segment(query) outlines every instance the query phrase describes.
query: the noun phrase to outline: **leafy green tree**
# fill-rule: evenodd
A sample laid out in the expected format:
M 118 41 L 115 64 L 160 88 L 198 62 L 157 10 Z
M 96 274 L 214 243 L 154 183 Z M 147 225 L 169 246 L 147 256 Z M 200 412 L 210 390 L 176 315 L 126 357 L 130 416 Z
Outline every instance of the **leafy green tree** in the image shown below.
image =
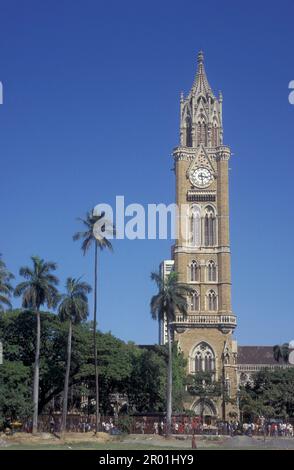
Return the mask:
M 159 273 L 153 272 L 151 275 L 151 279 L 155 282 L 158 288 L 158 293 L 152 297 L 150 305 L 151 309 L 152 318 L 161 321 L 166 321 L 167 325 L 168 349 L 167 385 L 167 406 L 166 425 L 167 435 L 170 435 L 171 429 L 172 401 L 172 379 L 173 375 L 172 370 L 172 333 L 173 323 L 176 318 L 176 312 L 178 311 L 185 316 L 187 315 L 187 295 L 191 294 L 193 290 L 186 285 L 179 282 L 178 273 L 172 272 L 164 279 Z
M 98 367 L 97 344 L 97 337 L 96 333 L 97 329 L 97 293 L 98 271 L 98 247 L 101 251 L 106 248 L 112 250 L 112 245 L 108 238 L 112 234 L 114 233 L 114 229 L 105 218 L 105 213 L 97 214 L 92 211 L 87 213 L 85 219 L 79 218 L 85 227 L 85 230 L 74 234 L 73 239 L 74 241 L 78 240 L 82 240 L 82 246 L 81 246 L 84 256 L 94 244 L 94 313 L 93 336 L 94 357 L 95 373 L 96 403 L 96 419 L 95 428 L 97 434 L 100 426 L 99 399 L 99 376 Z
M 58 284 L 58 280 L 56 276 L 51 273 L 57 269 L 56 263 L 50 262 L 46 262 L 42 259 L 34 255 L 31 259 L 33 263 L 33 269 L 27 266 L 21 267 L 19 273 L 25 280 L 17 285 L 13 294 L 18 297 L 22 295 L 22 306 L 26 309 L 31 309 L 35 311 L 37 320 L 37 328 L 34 371 L 33 400 L 33 404 L 34 408 L 33 413 L 33 433 L 36 433 L 38 429 L 38 412 L 39 390 L 40 347 L 41 333 L 40 307 L 46 304 L 50 307 L 56 307 L 58 300 L 58 292 L 55 286 Z
M 51 313 L 41 312 L 41 337 L 39 412 L 50 411 L 53 399 L 58 410 L 59 398 L 64 390 L 64 371 L 66 367 L 68 324 L 61 322 L 58 316 Z M 132 343 L 125 343 L 109 333 L 103 334 L 97 330 L 97 345 L 99 356 L 99 364 L 101 388 L 101 408 L 104 413 L 112 411 L 109 400 L 109 394 L 115 392 L 126 393 L 128 380 L 130 376 L 134 362 L 134 357 L 140 353 L 140 349 Z M 15 310 L 3 313 L 0 317 L 0 335 L 3 340 L 4 348 L 4 357 L 6 361 L 18 361 L 33 370 L 34 362 L 36 335 L 35 326 L 35 312 Z M 77 408 L 82 393 L 89 396 L 91 401 L 95 396 L 95 374 L 93 354 L 93 325 L 91 321 L 79 324 L 73 324 L 72 350 L 69 386 L 74 391 Z
M 266 369 L 258 372 L 252 376 L 252 381 L 241 387 L 239 400 L 241 412 L 252 418 L 259 415 L 263 415 L 268 418 L 281 418 L 294 417 L 294 368 L 281 368 L 276 370 L 270 370 Z
M 168 358 L 168 346 L 154 346 L 146 350 L 131 343 L 125 343 L 111 334 L 97 331 L 97 341 L 101 411 L 105 414 L 112 413 L 110 395 L 117 392 L 128 397 L 131 408 L 143 412 L 164 411 L 166 407 L 166 366 Z M 55 410 L 60 410 L 61 397 L 64 390 L 64 371 L 66 367 L 68 328 L 68 323 L 61 322 L 59 316 L 46 312 L 40 312 L 41 326 L 39 414 L 46 413 Z M 0 317 L 0 333 L 4 346 L 4 360 L 7 367 L 13 363 L 27 371 L 27 379 L 23 381 L 27 403 L 23 408 L 23 416 L 30 412 L 31 383 L 34 365 L 36 336 L 36 317 L 34 311 L 11 310 L 3 313 Z M 83 412 L 92 413 L 91 401 L 95 398 L 95 372 L 93 354 L 93 322 L 83 322 L 79 324 L 73 324 L 71 364 L 69 378 L 69 386 L 72 391 L 69 400 L 71 406 Z M 173 348 L 173 406 L 176 411 L 181 411 L 183 407 L 184 390 L 185 384 L 181 381 L 185 376 L 186 362 L 174 343 Z M 20 416 L 18 394 L 12 394 L 10 404 L 10 410 L 16 409 L 16 415 Z M 81 408 L 81 395 L 89 396 L 89 408 Z M 0 394 L 5 402 L 9 388 L 2 389 L 0 383 Z
M 9 418 L 13 420 L 20 419 L 20 420 L 25 419 L 30 415 L 32 411 L 30 387 L 31 376 L 30 372 L 30 368 L 24 365 L 20 362 L 8 361 L 4 361 L 0 368 L 0 428 L 5 418 Z
M 58 313 L 61 321 L 69 323 L 68 324 L 67 357 L 63 399 L 62 423 L 61 432 L 65 432 L 66 428 L 67 408 L 68 402 L 68 394 L 72 348 L 72 325 L 85 321 L 88 315 L 88 300 L 87 296 L 91 291 L 90 285 L 85 282 L 81 282 L 80 278 L 76 279 L 69 277 L 66 283 L 66 294 L 63 295 L 59 306 Z
M 139 412 L 160 412 L 164 411 L 166 404 L 166 354 L 163 348 L 156 346 L 151 349 L 142 349 L 137 357 L 134 358 L 131 374 L 129 378 L 127 394 L 132 408 Z
M 11 305 L 10 298 L 13 291 L 13 288 L 11 284 L 11 280 L 14 278 L 13 274 L 9 272 L 7 268 L 5 263 L 2 258 L 2 256 L 0 253 L 0 312 L 4 310 L 4 306 L 11 308 Z

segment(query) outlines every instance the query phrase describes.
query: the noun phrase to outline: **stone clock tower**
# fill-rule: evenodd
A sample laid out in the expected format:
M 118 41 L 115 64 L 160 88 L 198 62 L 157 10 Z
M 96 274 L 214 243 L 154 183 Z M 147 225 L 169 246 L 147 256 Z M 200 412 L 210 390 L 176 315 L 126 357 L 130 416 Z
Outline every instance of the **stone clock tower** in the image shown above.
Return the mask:
M 198 55 L 198 69 L 191 90 L 187 96 L 181 96 L 180 111 L 180 145 L 173 151 L 176 179 L 176 201 L 179 209 L 178 220 L 178 232 L 174 250 L 174 268 L 179 274 L 179 279 L 193 288 L 193 293 L 188 301 L 188 316 L 177 315 L 174 327 L 174 337 L 188 361 L 188 373 L 210 372 L 213 380 L 222 384 L 223 394 L 213 397 L 201 398 L 192 395 L 186 406 L 198 413 L 202 410 L 203 415 L 221 419 L 229 419 L 237 408 L 236 396 L 237 388 L 237 346 L 231 335 L 236 325 L 236 317 L 232 311 L 231 302 L 231 283 L 230 260 L 228 174 L 228 164 L 230 156 L 230 148 L 223 144 L 222 95 L 215 96 L 208 82 L 205 70 L 203 52 Z

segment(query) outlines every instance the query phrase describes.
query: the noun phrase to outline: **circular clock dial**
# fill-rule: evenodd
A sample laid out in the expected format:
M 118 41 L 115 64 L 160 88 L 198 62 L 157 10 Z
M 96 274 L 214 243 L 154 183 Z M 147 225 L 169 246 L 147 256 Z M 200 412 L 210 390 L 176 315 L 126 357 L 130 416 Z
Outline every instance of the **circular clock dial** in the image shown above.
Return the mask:
M 210 170 L 206 168 L 202 167 L 201 167 L 194 169 L 190 174 L 190 179 L 193 185 L 202 187 L 207 186 L 212 182 L 213 176 Z

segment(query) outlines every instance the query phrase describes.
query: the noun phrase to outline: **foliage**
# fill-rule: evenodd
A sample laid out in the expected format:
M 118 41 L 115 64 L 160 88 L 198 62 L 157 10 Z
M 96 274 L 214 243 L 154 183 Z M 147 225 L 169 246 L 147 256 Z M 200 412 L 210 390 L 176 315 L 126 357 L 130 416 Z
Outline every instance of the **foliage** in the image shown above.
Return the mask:
M 132 430 L 132 425 L 133 421 L 132 417 L 125 415 L 121 415 L 123 416 L 119 416 L 118 421 L 118 427 L 123 433 L 130 434 Z
M 279 418 L 294 417 L 294 368 L 288 368 L 286 369 L 282 368 L 274 371 L 266 370 L 260 371 L 253 376 L 253 383 L 248 383 L 240 389 L 240 409 L 242 413 L 248 415 L 252 418 L 256 416 L 262 415 L 266 417 Z
M 58 292 L 56 288 L 59 281 L 56 276 L 51 273 L 57 269 L 56 263 L 52 262 L 46 262 L 37 256 L 32 256 L 31 259 L 33 263 L 33 268 L 26 266 L 20 267 L 19 274 L 26 280 L 15 286 L 14 295 L 17 297 L 22 297 L 22 306 L 25 308 L 35 310 L 39 310 L 41 306 L 47 304 L 49 308 L 56 306 L 59 299 Z
M 132 371 L 128 383 L 128 388 L 127 392 L 129 396 L 131 406 L 138 412 L 159 411 L 163 411 L 166 403 L 166 394 L 165 390 L 166 384 L 166 353 L 158 345 L 151 349 L 144 349 L 140 351 L 138 356 L 134 358 Z
M 24 365 L 20 362 L 6 361 L 0 366 L 0 425 L 6 417 L 10 417 L 12 420 L 19 419 L 21 420 L 26 417 L 32 412 L 31 399 L 31 373 L 30 368 Z
M 163 411 L 166 405 L 166 392 L 167 346 L 155 346 L 149 349 L 140 348 L 132 343 L 126 343 L 116 338 L 110 333 L 97 332 L 97 336 L 100 382 L 100 410 L 102 414 L 113 412 L 109 400 L 109 394 L 117 392 L 128 395 L 134 409 L 141 412 Z M 18 367 L 20 371 L 26 371 L 26 378 L 20 381 L 22 387 L 19 387 L 22 403 L 26 400 L 22 414 L 30 413 L 30 407 L 35 348 L 36 325 L 36 317 L 33 311 L 21 309 L 3 313 L 0 317 L 0 336 L 3 343 L 4 355 L 4 364 L 0 366 L 0 371 L 11 366 Z M 39 412 L 50 411 L 53 398 L 55 409 L 60 408 L 60 396 L 63 390 L 66 364 L 66 353 L 68 325 L 61 322 L 57 315 L 41 312 L 41 348 Z M 81 401 L 81 395 L 87 395 L 90 399 L 95 397 L 95 381 L 92 338 L 93 332 L 93 322 L 84 322 L 78 325 L 73 325 L 73 332 L 71 366 L 69 383 L 71 390 L 69 405 L 70 409 L 80 409 Z M 174 370 L 174 410 L 181 410 L 184 393 L 184 384 L 181 379 L 185 376 L 185 361 L 182 355 L 177 353 L 176 344 L 173 352 Z M 7 389 L 0 383 L 1 409 L 3 413 L 3 404 L 7 399 Z M 20 408 L 17 397 L 12 397 L 11 404 L 15 399 L 15 409 L 18 414 Z M 93 412 L 90 407 L 84 412 Z M 13 411 L 13 405 L 7 412 Z
M 115 234 L 115 229 L 112 225 L 105 217 L 105 213 L 95 214 L 93 209 L 93 211 L 87 212 L 85 218 L 77 218 L 83 225 L 85 229 L 84 231 L 76 232 L 73 237 L 74 241 L 82 240 L 81 248 L 84 256 L 93 244 L 96 243 L 98 247 L 102 250 L 105 248 L 112 250 L 112 245 L 108 238 L 109 238 Z
M 130 378 L 127 392 L 130 398 L 131 404 L 136 411 L 141 412 L 151 412 L 149 411 L 162 412 L 166 410 L 166 391 L 167 371 L 168 351 L 167 346 L 161 346 L 155 345 L 150 348 L 142 349 L 139 356 L 135 357 L 132 374 Z M 174 343 L 172 352 L 173 368 L 173 411 L 179 412 L 184 410 L 186 369 L 186 360 L 182 353 L 178 352 L 177 343 Z
M 213 380 L 213 375 L 209 372 L 200 372 L 194 375 L 190 375 L 187 379 L 187 384 L 188 392 L 193 395 L 196 395 L 200 397 L 219 396 L 221 395 L 222 386 L 220 381 Z
M 88 301 L 87 294 L 91 292 L 91 288 L 89 284 L 80 280 L 69 277 L 66 283 L 66 294 L 61 295 L 61 302 L 58 309 L 58 313 L 61 321 L 66 321 L 70 320 L 75 324 L 79 323 L 87 318 L 88 314 Z
M 185 284 L 179 282 L 179 278 L 178 273 L 172 271 L 164 280 L 160 273 L 152 272 L 151 275 L 151 279 L 154 280 L 158 288 L 158 293 L 153 296 L 150 303 L 152 318 L 161 321 L 167 318 L 170 322 L 174 321 L 176 310 L 178 310 L 181 314 L 186 315 L 188 306 L 187 301 L 187 295 L 192 293 L 194 290 Z

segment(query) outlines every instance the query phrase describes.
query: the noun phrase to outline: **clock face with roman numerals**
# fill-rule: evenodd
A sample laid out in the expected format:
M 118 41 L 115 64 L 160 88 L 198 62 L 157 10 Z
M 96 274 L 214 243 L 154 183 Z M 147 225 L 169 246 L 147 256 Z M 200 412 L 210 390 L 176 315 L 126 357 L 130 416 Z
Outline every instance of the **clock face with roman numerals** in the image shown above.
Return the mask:
M 193 185 L 199 187 L 206 187 L 210 185 L 213 179 L 213 175 L 211 171 L 207 168 L 203 167 L 198 167 L 190 172 L 190 180 Z

